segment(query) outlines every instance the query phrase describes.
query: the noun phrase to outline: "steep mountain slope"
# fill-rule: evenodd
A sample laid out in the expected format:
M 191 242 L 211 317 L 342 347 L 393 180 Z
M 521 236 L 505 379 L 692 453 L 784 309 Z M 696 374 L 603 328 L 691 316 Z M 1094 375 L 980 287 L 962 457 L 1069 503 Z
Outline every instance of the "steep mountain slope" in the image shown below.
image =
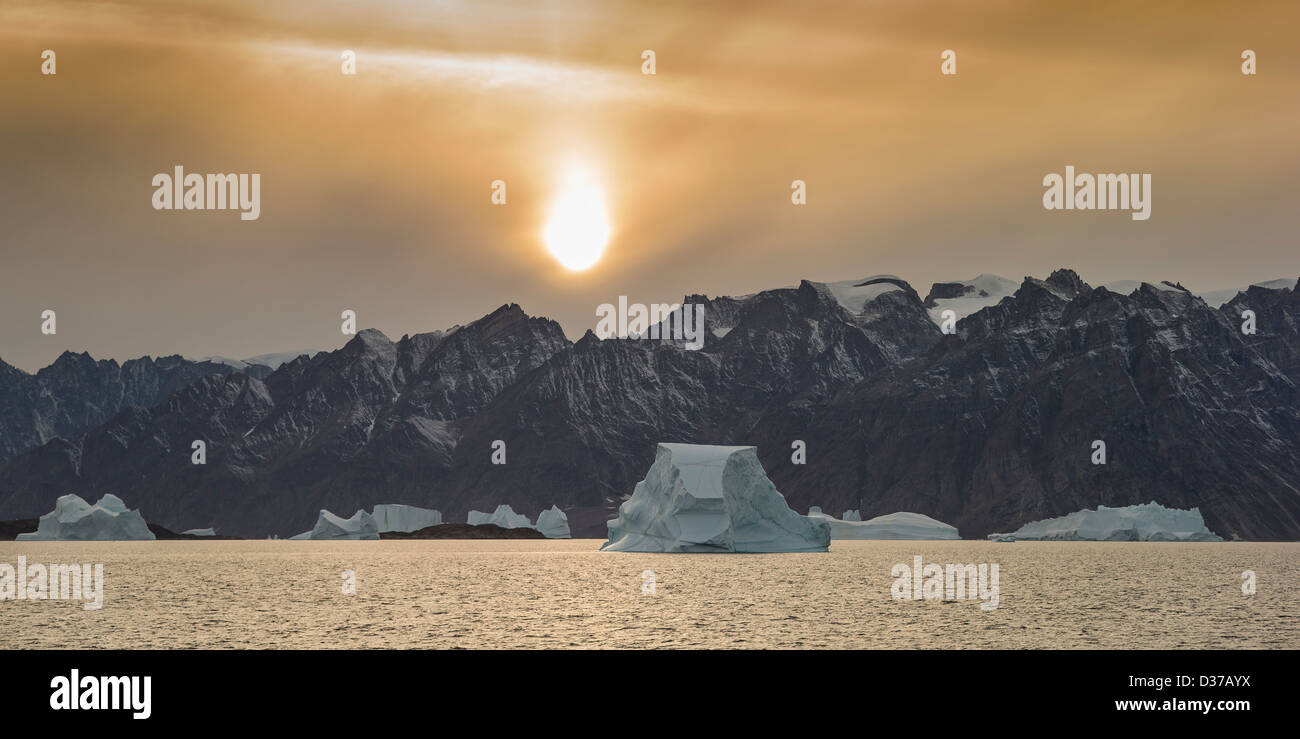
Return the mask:
M 0 517 L 40 513 L 48 500 L 68 490 L 115 490 L 169 529 L 198 522 L 246 535 L 283 534 L 306 528 L 321 507 L 346 512 L 382 501 L 436 507 L 451 515 L 506 502 L 532 515 L 554 503 L 591 512 L 588 523 L 597 527 L 644 472 L 660 439 L 719 441 L 743 432 L 764 415 L 784 407 L 819 405 L 840 390 L 926 350 L 939 336 L 911 287 L 886 290 L 851 314 L 826 285 L 806 282 L 796 288 L 768 291 L 744 299 L 687 297 L 704 305 L 709 338 L 698 352 L 669 341 L 584 339 L 570 345 L 555 322 L 527 316 L 512 304 L 464 328 L 390 341 L 377 331 L 365 330 L 340 350 L 288 362 L 263 382 L 239 373 L 194 384 L 154 409 L 131 409 L 76 441 L 53 443 L 0 469 Z M 190 465 L 190 440 L 207 441 L 207 465 Z M 506 442 L 506 465 L 492 465 L 493 443 Z
M 1300 539 L 1300 394 L 1293 374 L 1297 345 L 1293 328 L 1299 315 L 1294 290 L 1258 293 L 1252 301 L 1268 327 L 1255 336 L 1242 336 L 1239 322 L 1177 287 L 1144 285 L 1130 297 L 1088 287 L 1071 271 L 1058 271 L 1045 281 L 1027 278 L 1012 298 L 967 317 L 927 355 L 896 375 L 866 381 L 812 414 L 783 412 L 767 419 L 755 435 L 772 478 L 796 507 L 860 508 L 864 518 L 900 510 L 919 512 L 956 525 L 966 538 L 1101 504 L 1117 506 L 1153 501 L 1175 507 L 1199 506 L 1211 529 L 1227 537 Z M 808 465 L 792 465 L 786 450 L 792 437 L 808 441 Z M 1091 464 L 1094 439 L 1106 442 L 1107 464 Z
M 119 364 L 113 360 L 95 360 L 85 353 L 64 352 L 50 365 L 31 375 L 0 361 L 0 464 L 58 437 L 73 438 L 103 423 L 125 407 L 157 405 L 169 395 L 204 376 L 229 373 L 231 369 L 219 363 L 186 360 L 178 356 L 138 358 Z
M 738 298 L 689 296 L 683 302 L 704 306 L 706 339 L 698 351 L 674 340 L 565 338 L 558 325 L 509 304 L 466 326 L 392 341 L 376 330 L 362 331 L 340 350 L 295 358 L 263 378 L 238 373 L 203 376 L 154 405 L 129 407 L 85 434 L 47 443 L 0 466 L 0 519 L 30 518 L 46 511 L 58 495 L 115 493 L 170 530 L 207 526 L 243 536 L 289 535 L 308 528 L 321 507 L 346 515 L 378 503 L 404 503 L 440 509 L 450 521 L 506 503 L 531 517 L 555 503 L 567 511 L 574 536 L 604 535 L 604 523 L 649 467 L 658 441 L 757 446 L 768 473 L 795 508 L 860 509 L 864 517 L 911 510 L 958 526 L 968 538 L 1089 507 L 1150 502 L 1201 509 L 1211 528 L 1226 537 L 1300 539 L 1300 304 L 1296 290 L 1253 287 L 1217 310 L 1173 283 L 1142 285 L 1127 295 L 1090 287 L 1067 269 L 1040 280 L 1032 278 L 958 322 L 956 335 L 943 336 L 912 286 L 890 275 L 830 284 L 809 282 Z M 982 289 L 978 285 L 932 288 L 933 301 L 956 300 Z M 207 442 L 207 465 L 191 465 L 191 441 Z M 1242 334 L 1240 312 L 1256 312 L 1258 333 Z M 1107 464 L 1092 465 L 1093 440 L 1106 442 Z M 807 465 L 791 464 L 794 441 L 807 444 Z M 0 390 L 25 381 L 0 366 Z M 506 464 L 492 464 L 497 442 L 503 442 Z

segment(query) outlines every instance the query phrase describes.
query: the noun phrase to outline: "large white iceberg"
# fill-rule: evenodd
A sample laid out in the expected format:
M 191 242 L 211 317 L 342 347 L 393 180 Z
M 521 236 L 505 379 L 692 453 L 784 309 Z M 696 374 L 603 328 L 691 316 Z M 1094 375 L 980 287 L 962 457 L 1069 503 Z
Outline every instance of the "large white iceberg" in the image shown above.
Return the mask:
M 846 511 L 843 520 L 833 518 L 815 505 L 809 509 L 809 517 L 826 521 L 831 526 L 831 539 L 836 540 L 956 540 L 961 539 L 956 528 L 925 515 L 907 512 L 897 512 L 862 521 L 858 510 Z
M 571 533 L 566 514 L 555 505 L 540 513 L 535 527 L 547 538 L 571 538 Z
M 443 524 L 441 511 L 402 504 L 379 504 L 374 507 L 370 515 L 374 520 L 380 533 L 389 532 L 412 532 L 428 527 Z
M 379 540 L 379 529 L 373 517 L 363 509 L 359 509 L 352 517 L 345 519 L 322 508 L 315 526 L 309 531 L 290 538 L 296 540 Z
M 620 506 L 618 518 L 608 522 L 609 538 L 601 550 L 656 552 L 801 552 L 826 551 L 830 541 L 830 526 L 825 522 L 800 515 L 789 508 L 783 496 L 768 479 L 752 446 L 720 446 L 660 443 L 646 478 L 635 486 L 632 496 Z
M 472 509 L 468 514 L 468 524 L 473 525 L 493 524 L 507 529 L 520 528 L 535 528 L 526 515 L 515 513 L 510 505 L 500 504 L 491 515 Z
M 1152 503 L 1113 508 L 1100 505 L 1096 510 L 1086 509 L 1063 516 L 1029 523 L 1012 533 L 989 534 L 989 539 L 996 541 L 1034 540 L 1081 541 L 1176 541 L 1215 542 L 1224 540 L 1209 531 L 1198 508 L 1184 510 L 1167 508 L 1157 503 Z
M 18 534 L 16 541 L 103 540 L 155 540 L 155 536 L 150 530 L 138 510 L 128 510 L 121 499 L 111 494 L 105 494 L 92 506 L 76 494 L 68 494 L 58 498 L 53 511 L 40 517 L 37 532 Z

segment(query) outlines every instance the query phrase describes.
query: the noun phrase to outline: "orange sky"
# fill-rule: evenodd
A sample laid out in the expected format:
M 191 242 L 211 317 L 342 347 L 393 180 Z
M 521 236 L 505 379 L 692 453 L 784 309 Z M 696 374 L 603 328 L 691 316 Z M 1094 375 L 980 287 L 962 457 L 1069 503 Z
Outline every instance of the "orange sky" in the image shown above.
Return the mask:
M 741 294 L 798 282 L 896 273 L 925 293 L 931 282 L 992 272 L 1015 279 L 1069 265 L 1094 285 L 1118 279 L 1177 280 L 1196 290 L 1300 275 L 1296 246 L 1300 53 L 1293 37 L 1300 11 L 1296 3 L 702 2 L 73 2 L 9 0 L 0 9 L 0 250 L 0 359 L 32 371 L 68 349 L 123 359 L 145 354 L 244 355 L 341 345 L 338 315 L 346 307 L 391 337 L 468 322 L 509 301 L 560 321 L 572 338 L 595 325 L 595 307 L 623 295 L 642 302 L 672 302 L 687 293 Z M 605 186 L 614 236 L 601 263 L 584 273 L 568 273 L 548 255 L 540 237 L 558 181 L 573 164 L 591 168 Z M 1122 213 L 1044 211 L 1042 177 L 1070 165 L 1088 172 L 1151 172 L 1152 218 L 1138 223 Z M 150 178 L 179 164 L 192 172 L 261 172 L 262 216 L 152 210 Z M 1240 74 L 1240 53 L 1249 47 L 1259 54 L 1259 74 Z M 808 182 L 808 206 L 790 205 L 790 181 Z M 958 75 L 938 74 L 943 49 L 958 52 Z M 357 51 L 358 75 L 340 75 L 339 53 Z M 40 313 L 58 310 L 58 335 L 40 334 Z M 508 205 L 490 205 L 490 182 L 507 181 Z M 57 52 L 58 75 L 40 75 L 41 50 Z M 641 75 L 641 50 L 656 50 L 658 75 Z

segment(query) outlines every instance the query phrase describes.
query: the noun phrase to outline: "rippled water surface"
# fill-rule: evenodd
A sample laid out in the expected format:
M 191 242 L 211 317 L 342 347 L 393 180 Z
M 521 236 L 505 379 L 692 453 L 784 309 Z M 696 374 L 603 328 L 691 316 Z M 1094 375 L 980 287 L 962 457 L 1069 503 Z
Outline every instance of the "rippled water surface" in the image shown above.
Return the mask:
M 379 541 L 375 542 L 191 541 L 75 543 L 0 543 L 0 562 L 104 563 L 104 608 L 86 612 L 78 602 L 0 600 L 0 648 L 684 648 L 1300 648 L 1300 543 L 1238 543 L 868 542 L 836 541 L 825 554 L 697 555 L 601 553 L 595 540 L 529 541 Z M 890 568 L 917 555 L 927 563 L 998 563 L 1000 600 L 997 610 L 981 611 L 980 601 L 894 600 Z M 1242 595 L 1244 570 L 1256 572 L 1258 593 Z M 344 570 L 355 571 L 356 594 L 342 593 Z M 654 572 L 654 594 L 643 593 L 645 570 Z

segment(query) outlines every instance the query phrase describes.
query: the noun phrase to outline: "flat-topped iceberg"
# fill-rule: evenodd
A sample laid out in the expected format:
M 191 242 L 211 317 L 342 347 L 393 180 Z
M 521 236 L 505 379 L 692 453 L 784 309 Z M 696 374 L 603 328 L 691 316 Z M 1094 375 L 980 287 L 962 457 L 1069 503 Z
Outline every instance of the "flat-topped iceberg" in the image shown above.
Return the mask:
M 989 534 L 989 539 L 1002 542 L 1022 540 L 1090 541 L 1154 541 L 1217 542 L 1223 539 L 1209 531 L 1198 508 L 1188 510 L 1173 509 L 1152 503 L 1113 508 L 1100 505 L 1096 510 L 1086 509 L 1063 516 L 1029 523 L 1012 533 Z
M 186 530 L 180 533 L 184 535 L 212 537 L 216 535 L 214 528 L 208 527 L 210 528 L 198 528 Z
M 654 461 L 644 480 L 636 484 L 632 496 L 620 506 L 618 518 L 608 522 L 609 540 L 600 548 L 610 551 L 670 552 L 803 552 L 826 551 L 830 541 L 830 526 L 825 522 L 800 515 L 789 508 L 785 500 L 766 475 L 752 446 L 720 446 L 660 443 Z
M 858 510 L 846 511 L 843 520 L 833 518 L 815 505 L 809 509 L 809 517 L 828 522 L 831 528 L 831 539 L 838 540 L 960 540 L 959 532 L 955 527 L 922 514 L 903 512 L 887 514 L 863 521 Z
M 515 513 L 510 505 L 504 504 L 498 506 L 491 515 L 472 509 L 468 514 L 468 524 L 473 525 L 493 524 L 507 529 L 520 528 L 535 528 L 526 515 Z
M 105 494 L 92 506 L 75 493 L 58 497 L 54 510 L 40 517 L 37 532 L 17 534 L 16 541 L 155 540 L 155 536 L 150 530 L 138 510 L 128 510 L 121 499 L 111 494 Z
M 379 540 L 379 529 L 373 517 L 363 509 L 359 509 L 352 517 L 345 519 L 322 508 L 315 526 L 310 531 L 290 537 L 295 540 Z
M 380 504 L 375 505 L 370 515 L 374 520 L 380 533 L 391 532 L 412 532 L 431 526 L 443 524 L 443 518 L 440 511 L 402 504 Z
M 554 505 L 540 513 L 535 528 L 548 538 L 571 538 L 571 533 L 566 513 Z

